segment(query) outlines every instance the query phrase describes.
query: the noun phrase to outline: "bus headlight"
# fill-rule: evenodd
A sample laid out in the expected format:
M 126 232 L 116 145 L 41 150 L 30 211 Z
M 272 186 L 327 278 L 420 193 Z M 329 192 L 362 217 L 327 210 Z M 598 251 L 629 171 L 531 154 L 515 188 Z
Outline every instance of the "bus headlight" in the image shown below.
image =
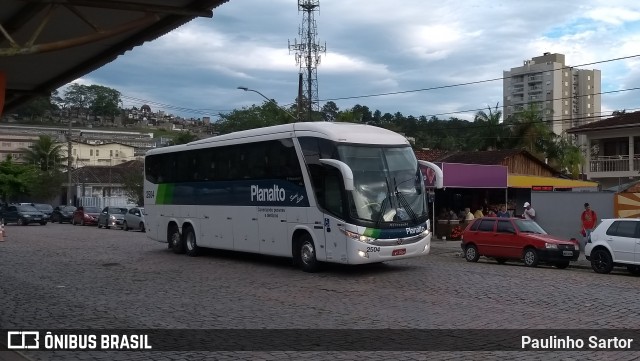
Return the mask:
M 375 241 L 376 239 L 374 238 L 362 235 L 355 232 L 352 232 L 342 228 L 339 229 L 348 237 L 352 239 L 354 239 L 364 243 L 371 243 Z

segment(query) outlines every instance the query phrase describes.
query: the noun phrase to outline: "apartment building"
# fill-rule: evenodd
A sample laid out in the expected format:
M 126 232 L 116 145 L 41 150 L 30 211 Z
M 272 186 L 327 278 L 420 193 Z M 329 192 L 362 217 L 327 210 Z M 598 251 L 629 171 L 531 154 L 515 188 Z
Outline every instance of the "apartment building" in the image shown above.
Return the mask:
M 24 163 L 25 149 L 29 148 L 33 143 L 37 141 L 39 137 L 34 135 L 16 134 L 0 134 L 0 161 L 6 160 L 8 156 L 11 156 L 13 162 L 18 163 Z
M 539 109 L 542 113 L 543 118 L 555 134 L 561 135 L 568 129 L 586 124 L 601 115 L 601 70 L 589 70 L 575 69 L 565 64 L 565 55 L 556 53 L 545 53 L 541 56 L 534 57 L 530 60 L 525 60 L 523 66 L 512 68 L 508 71 L 503 71 L 503 118 L 508 119 L 524 109 L 530 104 Z

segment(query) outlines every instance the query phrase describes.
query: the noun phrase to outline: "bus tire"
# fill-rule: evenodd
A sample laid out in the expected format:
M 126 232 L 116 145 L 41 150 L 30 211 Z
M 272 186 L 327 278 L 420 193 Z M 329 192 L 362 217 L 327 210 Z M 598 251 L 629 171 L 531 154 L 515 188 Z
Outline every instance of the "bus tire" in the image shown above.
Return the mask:
M 173 225 L 170 229 L 169 231 L 169 235 L 168 239 L 170 246 L 173 250 L 173 252 L 177 254 L 181 254 L 185 253 L 185 250 L 184 241 L 181 236 L 181 235 L 177 226 Z
M 186 254 L 191 257 L 193 257 L 198 256 L 200 252 L 200 248 L 197 244 L 196 241 L 196 237 L 193 228 L 189 226 L 185 231 L 184 234 L 184 244 L 186 248 Z
M 319 263 L 316 258 L 315 247 L 312 240 L 311 236 L 306 232 L 305 234 L 301 236 L 298 243 L 297 262 L 301 267 L 304 272 L 308 272 L 312 273 L 318 271 L 319 267 Z

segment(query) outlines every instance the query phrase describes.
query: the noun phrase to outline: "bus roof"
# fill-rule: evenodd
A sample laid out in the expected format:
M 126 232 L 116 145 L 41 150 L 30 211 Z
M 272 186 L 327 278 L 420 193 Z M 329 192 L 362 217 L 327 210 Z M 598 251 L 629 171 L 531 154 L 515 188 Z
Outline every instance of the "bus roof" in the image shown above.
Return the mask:
M 229 141 L 252 142 L 251 138 L 272 135 L 280 134 L 288 136 L 307 136 L 315 136 L 339 142 L 359 144 L 400 145 L 409 145 L 408 140 L 404 136 L 389 130 L 382 128 L 368 125 L 342 122 L 299 122 L 241 131 L 231 133 L 207 138 L 191 142 L 185 145 L 178 145 L 150 150 L 147 154 L 161 153 L 187 149 L 191 146 L 200 146 L 213 145 L 218 142 Z

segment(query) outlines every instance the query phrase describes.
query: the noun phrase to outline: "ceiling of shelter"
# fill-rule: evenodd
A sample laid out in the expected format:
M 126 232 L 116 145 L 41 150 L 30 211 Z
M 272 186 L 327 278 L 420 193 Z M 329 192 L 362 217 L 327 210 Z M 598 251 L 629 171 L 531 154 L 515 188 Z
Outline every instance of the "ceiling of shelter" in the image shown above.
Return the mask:
M 36 96 L 44 95 L 114 60 L 125 52 L 163 35 L 198 17 L 213 17 L 213 9 L 230 0 L 134 0 L 130 1 L 116 0 L 3 0 L 0 9 L 0 79 L 3 72 L 5 80 L 5 93 L 4 112 L 9 111 Z

